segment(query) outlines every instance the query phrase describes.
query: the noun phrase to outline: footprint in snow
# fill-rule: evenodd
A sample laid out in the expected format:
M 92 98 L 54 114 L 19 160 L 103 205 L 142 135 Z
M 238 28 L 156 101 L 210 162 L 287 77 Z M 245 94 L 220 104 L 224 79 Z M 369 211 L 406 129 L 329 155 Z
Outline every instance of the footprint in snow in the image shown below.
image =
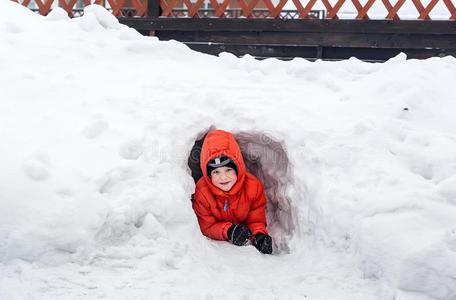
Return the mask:
M 47 179 L 50 175 L 50 164 L 49 160 L 46 156 L 42 155 L 37 155 L 25 161 L 23 167 L 25 173 L 27 177 L 33 180 L 38 181 L 42 181 Z
M 23 28 L 12 22 L 6 22 L 5 27 L 6 30 L 5 31 L 9 33 L 16 34 L 22 33 L 24 31 Z
M 454 175 L 444 180 L 439 183 L 438 188 L 442 196 L 446 198 L 448 202 L 453 204 L 456 205 L 456 175 Z
M 109 128 L 109 124 L 105 121 L 96 121 L 86 126 L 83 130 L 83 134 L 86 138 L 91 139 L 92 139 L 96 138 L 102 134 Z
M 119 148 L 119 154 L 123 159 L 130 160 L 137 160 L 143 154 L 144 148 L 142 142 L 139 140 L 132 140 L 122 144 Z
M 446 237 L 446 242 L 449 250 L 456 252 L 456 228 L 454 228 L 447 232 Z

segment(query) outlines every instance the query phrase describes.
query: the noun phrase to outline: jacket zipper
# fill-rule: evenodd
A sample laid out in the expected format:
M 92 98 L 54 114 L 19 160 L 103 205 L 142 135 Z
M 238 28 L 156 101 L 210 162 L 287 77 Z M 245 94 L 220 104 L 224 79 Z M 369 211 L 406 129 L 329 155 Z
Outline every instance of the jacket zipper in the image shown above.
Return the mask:
M 224 202 L 223 210 L 226 215 L 228 221 L 229 220 L 231 222 L 235 221 L 234 220 L 233 216 L 230 209 L 228 199 L 225 199 Z

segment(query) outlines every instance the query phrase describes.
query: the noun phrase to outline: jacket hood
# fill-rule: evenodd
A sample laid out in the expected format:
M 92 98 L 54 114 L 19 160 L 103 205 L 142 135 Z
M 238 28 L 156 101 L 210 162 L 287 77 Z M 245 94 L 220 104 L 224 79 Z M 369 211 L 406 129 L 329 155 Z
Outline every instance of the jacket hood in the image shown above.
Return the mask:
M 201 152 L 200 165 L 204 178 L 212 193 L 220 196 L 237 194 L 242 187 L 245 179 L 246 169 L 240 148 L 234 137 L 231 133 L 221 130 L 215 130 L 208 133 L 204 140 Z M 232 159 L 235 163 L 237 167 L 237 181 L 229 191 L 225 192 L 214 186 L 207 172 L 206 166 L 210 160 L 221 156 L 226 156 Z

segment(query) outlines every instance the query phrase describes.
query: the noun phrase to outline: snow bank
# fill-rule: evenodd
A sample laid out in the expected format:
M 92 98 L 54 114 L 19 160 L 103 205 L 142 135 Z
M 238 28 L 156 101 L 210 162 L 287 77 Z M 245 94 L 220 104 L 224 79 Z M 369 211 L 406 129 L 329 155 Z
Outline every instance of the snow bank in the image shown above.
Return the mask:
M 112 299 L 139 298 L 238 298 L 292 299 L 299 296 L 314 299 L 456 299 L 456 239 L 454 217 L 456 210 L 456 145 L 455 96 L 448 91 L 456 77 L 456 59 L 451 57 L 407 61 L 403 54 L 383 64 L 365 63 L 355 59 L 338 62 L 310 62 L 300 59 L 284 62 L 273 59 L 258 61 L 249 56 L 239 59 L 227 53 L 214 57 L 191 51 L 179 42 L 161 42 L 154 38 L 141 36 L 95 5 L 87 8 L 84 17 L 68 20 L 56 11 L 53 17 L 41 17 L 10 1 L 1 1 L 0 6 L 0 134 L 1 143 L 0 204 L 0 266 L 4 275 L 0 280 L 0 299 L 24 299 L 27 294 L 42 298 L 108 297 Z M 202 238 L 189 202 L 194 186 L 186 161 L 197 135 L 212 126 L 233 131 L 252 155 L 252 169 L 270 185 L 268 215 L 277 244 L 276 256 L 261 256 L 252 246 L 239 248 Z M 278 164 L 273 153 L 280 153 L 286 163 Z M 257 138 L 270 137 L 266 144 Z

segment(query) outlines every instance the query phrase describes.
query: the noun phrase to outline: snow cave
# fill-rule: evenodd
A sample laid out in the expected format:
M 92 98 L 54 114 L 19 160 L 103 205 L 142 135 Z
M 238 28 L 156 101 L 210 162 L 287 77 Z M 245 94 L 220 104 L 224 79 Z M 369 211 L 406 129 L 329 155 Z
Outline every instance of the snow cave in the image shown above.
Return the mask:
M 264 132 L 248 131 L 250 132 L 233 132 L 234 135 L 241 149 L 245 164 L 249 172 L 256 176 L 263 183 L 267 199 L 266 215 L 268 224 L 268 229 L 271 235 L 274 239 L 275 247 L 277 252 L 289 252 L 288 242 L 292 236 L 295 228 L 295 215 L 291 200 L 286 194 L 286 186 L 292 182 L 292 175 L 290 162 L 283 144 L 277 139 Z M 195 183 L 203 176 L 199 165 L 200 161 L 199 157 L 204 139 L 208 132 L 216 128 L 213 127 L 198 134 L 188 157 L 188 166 Z

